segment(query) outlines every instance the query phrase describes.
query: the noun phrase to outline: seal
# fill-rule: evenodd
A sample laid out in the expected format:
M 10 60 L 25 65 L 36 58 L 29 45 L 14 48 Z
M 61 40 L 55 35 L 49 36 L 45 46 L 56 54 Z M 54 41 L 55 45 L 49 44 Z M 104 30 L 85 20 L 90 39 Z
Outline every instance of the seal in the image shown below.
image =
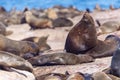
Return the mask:
M 38 18 L 33 15 L 32 12 L 28 11 L 26 11 L 25 14 L 25 19 L 27 23 L 31 26 L 31 29 L 38 29 L 49 28 L 53 27 L 51 25 L 51 21 L 48 19 Z
M 120 44 L 120 40 L 118 36 L 112 35 L 108 35 L 104 41 L 102 41 L 98 40 L 98 44 L 93 48 L 84 54 L 86 54 L 92 56 L 94 58 L 98 58 L 105 57 L 112 56 L 118 47 L 118 44 Z
M 33 68 L 31 64 L 26 60 L 18 56 L 8 52 L 0 51 L 0 69 L 2 69 L 10 71 L 14 71 L 25 76 L 27 76 L 25 74 L 21 73 L 20 72 L 13 69 L 13 68 L 17 69 L 24 70 L 31 72 L 33 72 Z
M 119 45 L 119 49 L 118 47 L 114 54 L 112 58 L 111 64 L 110 69 L 111 67 L 110 71 L 110 75 L 111 74 L 115 76 L 120 77 L 120 66 L 119 68 L 120 64 L 120 57 L 119 59 L 120 55 L 120 43 Z
M 36 37 L 31 37 L 23 39 L 22 41 L 29 41 L 34 42 L 38 45 L 39 49 L 39 52 L 43 52 L 52 48 L 47 44 L 47 40 L 49 35 L 48 36 Z
M 9 39 L 2 35 L 0 35 L 0 50 L 3 51 L 10 52 L 16 55 L 23 57 L 25 55 L 23 54 L 30 53 L 33 55 L 37 55 L 39 51 L 38 45 L 32 42 L 26 41 L 17 41 Z
M 70 20 L 66 18 L 60 17 L 57 18 L 52 21 L 53 28 L 54 27 L 71 27 L 73 24 L 74 23 Z
M 120 30 L 120 22 L 116 21 L 108 21 L 104 23 L 101 25 L 102 24 L 98 21 L 100 20 L 98 20 L 96 21 L 99 26 L 100 32 L 99 31 L 98 35 L 103 34 L 114 32 Z
M 41 55 L 34 57 L 33 57 L 27 60 L 33 65 L 36 66 L 52 65 L 72 65 L 84 63 L 91 62 L 95 60 L 90 56 L 88 55 L 84 55 L 80 54 L 82 55 L 77 55 L 70 53 L 66 53 L 62 52 L 64 53 L 57 53 L 49 54 Z
M 88 13 L 86 13 L 82 16 L 84 17 L 72 28 L 68 34 L 67 39 L 66 37 L 65 48 L 66 52 L 68 52 L 76 54 L 80 54 L 84 53 L 90 49 L 96 46 L 97 42 L 96 28 L 95 27 L 93 19 Z
M 112 80 L 108 75 L 103 72 L 95 72 L 97 73 L 93 73 L 92 78 L 93 76 L 93 80 Z

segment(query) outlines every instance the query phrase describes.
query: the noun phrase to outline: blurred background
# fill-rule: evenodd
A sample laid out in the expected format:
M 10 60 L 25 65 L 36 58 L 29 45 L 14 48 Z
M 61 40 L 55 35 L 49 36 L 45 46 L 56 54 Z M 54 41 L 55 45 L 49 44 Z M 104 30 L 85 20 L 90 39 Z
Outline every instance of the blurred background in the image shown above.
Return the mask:
M 99 4 L 101 8 L 106 9 L 108 9 L 110 5 L 112 5 L 116 8 L 119 8 L 120 6 L 120 0 L 0 0 L 0 6 L 6 7 L 4 8 L 8 11 L 9 11 L 13 8 L 16 8 L 18 10 L 22 10 L 26 7 L 30 8 L 31 10 L 31 8 L 44 9 L 52 7 L 56 5 L 60 5 L 66 7 L 73 6 L 80 10 L 85 10 L 86 8 L 90 8 L 88 9 L 93 10 L 96 4 Z

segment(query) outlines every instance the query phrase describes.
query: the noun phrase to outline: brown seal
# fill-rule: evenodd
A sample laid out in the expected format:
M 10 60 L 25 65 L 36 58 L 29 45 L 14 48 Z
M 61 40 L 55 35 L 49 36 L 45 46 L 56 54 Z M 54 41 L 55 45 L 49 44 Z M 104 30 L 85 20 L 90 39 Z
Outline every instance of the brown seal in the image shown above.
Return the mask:
M 85 52 L 90 49 L 96 46 L 97 42 L 96 28 L 95 27 L 93 19 L 88 13 L 86 13 L 82 16 L 84 17 L 72 28 L 68 34 L 67 39 L 66 37 L 65 49 L 66 51 L 71 53 L 78 54 L 82 54 L 80 53 Z
M 37 55 L 39 51 L 38 45 L 32 42 L 26 41 L 17 41 L 9 39 L 2 35 L 0 35 L 0 50 L 10 52 L 16 55 L 18 55 L 22 57 L 25 55 L 23 54 L 30 53 L 33 55 Z
M 103 34 L 114 32 L 120 30 L 120 22 L 116 21 L 108 21 L 102 24 L 98 21 L 100 20 L 97 20 L 97 24 L 99 25 L 99 30 L 98 35 Z
M 38 29 L 47 28 L 51 28 L 52 26 L 51 25 L 51 21 L 48 19 L 38 18 L 33 15 L 32 12 L 28 11 L 26 11 L 25 14 L 25 19 L 27 23 L 31 26 L 31 29 Z
M 0 69 L 8 70 L 9 71 L 13 71 L 23 75 L 26 76 L 25 74 L 21 73 L 20 72 L 15 70 L 16 69 L 30 71 L 28 72 L 33 72 L 33 68 L 31 64 L 26 60 L 18 56 L 8 52 L 0 51 Z M 14 67 L 15 69 L 13 69 Z
M 71 27 L 73 24 L 74 23 L 70 20 L 66 18 L 60 17 L 57 18 L 52 21 L 53 28 L 54 27 Z
M 97 58 L 104 57 L 112 56 L 118 47 L 118 44 L 120 44 L 120 40 L 119 37 L 118 37 L 114 35 L 108 35 L 104 41 L 102 41 L 98 40 L 98 44 L 93 48 L 88 51 L 89 52 L 84 53 L 93 57 L 93 58 Z
M 91 62 L 95 60 L 90 56 L 86 55 L 77 55 L 70 53 L 54 53 L 52 54 L 47 54 L 34 57 L 33 57 L 27 60 L 31 63 L 31 64 L 37 66 L 52 65 L 73 65 L 82 63 Z
M 48 36 L 43 36 L 41 37 L 29 37 L 22 40 L 23 41 L 29 41 L 34 42 L 38 45 L 39 49 L 39 52 L 43 52 L 43 51 L 51 49 L 51 48 L 47 43 Z

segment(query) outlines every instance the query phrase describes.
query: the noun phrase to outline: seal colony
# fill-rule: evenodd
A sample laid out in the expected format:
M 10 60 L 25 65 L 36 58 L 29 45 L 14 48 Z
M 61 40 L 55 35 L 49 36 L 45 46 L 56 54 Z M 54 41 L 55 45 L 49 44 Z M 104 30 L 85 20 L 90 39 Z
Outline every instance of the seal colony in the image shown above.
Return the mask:
M 14 68 L 31 72 L 33 71 L 33 65 L 34 67 L 43 66 L 41 67 L 48 65 L 52 66 L 53 65 L 74 65 L 83 63 L 92 62 L 97 58 L 110 56 L 114 55 L 113 56 L 110 68 L 109 73 L 100 72 L 96 74 L 95 73 L 88 75 L 79 73 L 79 72 L 72 75 L 67 75 L 66 79 L 69 80 L 77 79 L 86 80 L 93 80 L 91 79 L 98 80 L 112 80 L 120 79 L 119 64 L 119 47 L 120 41 L 119 37 L 115 35 L 111 35 L 107 36 L 105 40 L 101 41 L 97 39 L 96 29 L 93 18 L 91 17 L 89 13 L 85 13 L 82 17 L 82 19 L 74 26 L 73 27 L 68 34 L 67 39 L 66 37 L 65 48 L 63 48 L 67 51 L 62 53 L 61 52 L 57 52 L 53 54 L 48 51 L 51 54 L 47 54 L 43 51 L 49 50 L 50 46 L 47 44 L 47 40 L 48 36 L 39 38 L 37 37 L 30 37 L 23 40 L 25 41 L 17 41 L 9 39 L 4 36 L 6 33 L 4 25 L 0 26 L 1 31 L 0 32 L 0 59 L 0 69 L 3 69 L 13 71 L 15 71 L 10 68 Z M 4 16 L 6 20 L 5 21 L 8 25 L 20 23 L 20 21 L 17 17 L 17 15 L 20 15 L 19 18 L 25 17 L 26 21 L 26 22 L 23 19 L 23 23 L 27 23 L 31 26 L 31 29 L 37 29 L 50 28 L 55 29 L 54 26 L 57 27 L 63 27 L 69 25 L 67 26 L 71 26 L 74 24 L 69 21 L 68 22 L 69 18 L 65 18 L 65 19 L 57 15 L 65 16 L 65 15 L 64 15 L 58 11 L 57 14 L 55 11 L 53 15 L 52 16 L 52 11 L 49 15 L 49 10 L 47 16 L 46 18 L 45 16 L 41 17 L 40 18 L 41 14 L 38 13 L 43 11 L 39 10 L 37 11 L 34 9 L 30 11 L 26 9 L 26 10 L 21 13 L 16 13 L 14 9 L 9 13 L 7 17 L 9 17 L 9 14 L 13 16 L 9 19 Z M 118 30 L 119 30 L 119 23 L 117 22 L 108 22 L 103 24 L 99 24 L 99 25 L 105 34 L 110 26 L 110 31 L 112 32 Z M 49 74 L 42 77 L 42 78 L 38 76 L 37 79 L 50 80 L 50 79 L 63 80 L 63 79 L 66 75 L 64 76 L 57 74 L 53 74 Z M 73 16 L 71 15 L 77 16 L 72 12 L 75 11 L 75 7 L 74 9 L 69 9 L 71 10 L 69 15 L 66 13 L 70 11 L 62 10 L 67 17 L 68 16 Z M 52 22 L 52 27 L 50 26 L 49 21 Z M 28 60 L 26 60 L 22 59 L 24 58 Z M 7 51 L 8 52 L 3 52 L 3 51 Z M 41 53 L 43 54 L 41 56 L 40 52 Z M 6 11 L 3 13 L 7 13 Z M 16 19 L 18 19 L 18 23 L 17 21 Z M 105 26 L 105 28 L 103 27 L 101 26 Z M 15 15 L 15 20 L 14 18 Z M 1 17 L 0 20 L 2 19 Z
M 91 62 L 94 61 L 95 58 L 98 58 L 112 56 L 117 49 L 119 44 L 120 44 L 120 38 L 114 35 L 111 35 L 107 36 L 105 40 L 103 41 L 101 41 L 97 39 L 96 30 L 93 19 L 92 18 L 88 13 L 85 13 L 83 16 L 83 17 L 71 30 L 68 34 L 67 39 L 66 37 L 65 48 L 66 52 L 64 53 L 58 53 L 52 54 L 40 55 L 36 57 L 33 57 L 28 60 L 31 64 L 38 66 L 45 65 L 53 65 L 51 64 L 58 65 L 70 65 L 83 63 L 87 62 Z

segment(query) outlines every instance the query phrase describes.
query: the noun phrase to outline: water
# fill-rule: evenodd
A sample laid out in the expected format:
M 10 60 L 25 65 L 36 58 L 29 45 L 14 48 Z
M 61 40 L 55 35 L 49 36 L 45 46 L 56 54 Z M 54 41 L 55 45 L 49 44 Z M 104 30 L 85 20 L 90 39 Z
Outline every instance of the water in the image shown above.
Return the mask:
M 51 7 L 53 7 L 55 5 L 61 5 L 65 7 L 67 7 L 71 5 L 76 7 L 77 9 L 81 10 L 85 10 L 87 8 L 91 9 L 92 11 L 97 3 L 98 4 L 104 9 L 108 9 L 111 4 L 115 7 L 117 8 L 120 7 L 120 0 L 0 0 L 0 6 L 6 7 L 4 8 L 8 11 L 12 9 L 14 7 L 16 7 L 17 10 L 23 10 L 25 6 L 26 7 L 27 7 L 31 9 L 32 8 L 38 8 L 38 9 L 40 8 L 45 9 Z

